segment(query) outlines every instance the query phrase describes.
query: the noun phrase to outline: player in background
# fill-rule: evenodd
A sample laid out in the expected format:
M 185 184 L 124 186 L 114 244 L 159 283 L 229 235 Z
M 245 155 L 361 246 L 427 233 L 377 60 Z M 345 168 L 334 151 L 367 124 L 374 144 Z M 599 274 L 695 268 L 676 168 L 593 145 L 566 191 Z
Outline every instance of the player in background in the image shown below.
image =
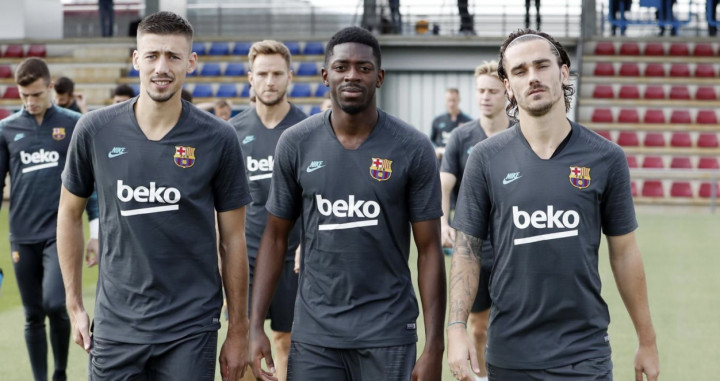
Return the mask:
M 47 64 L 41 58 L 28 58 L 21 62 L 15 70 L 15 78 L 23 104 L 20 111 L 0 121 L 0 176 L 4 179 L 10 172 L 10 241 L 12 261 L 25 314 L 25 339 L 35 381 L 48 379 L 47 355 L 48 351 L 45 321 L 47 316 L 50 324 L 49 336 L 55 364 L 52 380 L 65 380 L 71 327 L 66 307 L 56 243 L 56 229 L 61 177 L 72 133 L 81 114 L 52 104 L 51 95 L 53 85 Z M 87 211 L 93 231 L 87 245 L 86 258 L 88 265 L 92 265 L 97 252 L 97 235 L 98 217 L 97 198 L 87 204 Z M 4 186 L 4 180 L 0 186 L 0 195 Z
M 281 137 L 277 147 L 270 194 L 267 204 L 268 220 L 259 249 L 252 296 L 250 357 L 255 375 L 264 380 L 277 380 L 268 340 L 262 325 L 286 260 L 288 238 L 296 219 L 303 227 L 303 252 L 288 368 L 288 380 L 380 380 L 401 379 L 440 380 L 443 345 L 442 323 L 445 307 L 444 262 L 440 247 L 441 191 L 433 147 L 426 136 L 407 124 L 377 108 L 375 91 L 382 86 L 384 78 L 379 44 L 374 36 L 363 28 L 349 27 L 338 32 L 328 41 L 322 78 L 331 91 L 332 109 L 313 116 L 288 129 Z M 414 293 L 408 264 L 411 230 L 418 250 L 418 277 L 425 322 L 426 345 L 416 363 L 418 305 Z M 268 369 L 260 367 L 264 358 Z
M 445 101 L 446 113 L 440 114 L 434 118 L 431 126 L 430 139 L 434 145 L 437 158 L 441 159 L 444 153 L 445 147 L 451 132 L 458 126 L 472 120 L 472 118 L 461 111 L 459 105 L 460 101 L 459 90 L 456 88 L 448 88 L 445 92 Z
M 113 91 L 113 103 L 120 103 L 130 99 L 136 96 L 135 92 L 132 87 L 126 84 L 119 84 Z
M 195 69 L 198 57 L 192 50 L 193 28 L 185 19 L 171 12 L 158 12 L 145 17 L 138 25 L 137 48 L 133 53 L 133 65 L 140 74 L 140 94 L 136 98 L 88 113 L 78 123 L 64 172 L 58 220 L 58 247 L 75 342 L 90 353 L 89 373 L 92 380 L 148 379 L 185 380 L 213 380 L 215 375 L 217 342 L 224 284 L 229 314 L 227 336 L 219 356 L 222 379 L 235 381 L 242 376 L 247 358 L 247 257 L 244 234 L 245 205 L 251 201 L 245 173 L 240 161 L 243 155 L 233 127 L 181 99 L 181 90 L 186 75 Z M 95 184 L 100 202 L 101 250 L 92 338 L 89 317 L 83 305 L 79 242 L 81 236 L 79 214 Z M 216 239 L 216 217 L 222 266 L 218 268 L 218 246 Z
M 644 269 L 634 233 L 637 226 L 631 192 L 629 170 L 623 150 L 590 130 L 566 118 L 574 88 L 569 84 L 570 61 L 566 50 L 548 34 L 525 29 L 511 34 L 501 47 L 498 71 L 508 94 L 510 115 L 519 115 L 519 122 L 510 129 L 480 143 L 470 155 L 464 175 L 453 225 L 457 230 L 451 273 L 451 306 L 448 327 L 448 362 L 456 379 L 467 380 L 471 375 L 469 360 L 475 373 L 479 372 L 474 346 L 467 335 L 465 325 L 476 290 L 483 257 L 481 247 L 483 240 L 491 239 L 494 250 L 494 263 L 490 283 L 492 303 L 486 356 L 489 380 L 549 379 L 584 380 L 612 380 L 612 365 L 608 332 L 609 312 L 602 298 L 598 266 L 601 231 L 607 238 L 611 266 L 619 291 L 635 327 L 639 343 L 635 359 L 636 380 L 642 380 L 642 372 L 651 380 L 657 380 L 659 369 L 655 334 L 650 315 Z
M 451 212 L 455 207 L 457 196 L 468 156 L 478 143 L 508 128 L 515 121 L 510 119 L 505 111 L 506 93 L 504 86 L 497 73 L 497 61 L 485 62 L 475 69 L 476 96 L 481 114 L 480 118 L 455 128 L 450 135 L 441 164 L 440 175 L 442 187 L 442 196 L 443 216 L 441 220 L 442 241 L 444 248 L 451 248 L 455 238 L 455 232 L 449 223 Z M 488 283 L 492 267 L 492 246 L 490 241 L 485 241 L 482 248 L 483 258 L 478 289 L 468 320 L 468 327 L 476 349 L 481 370 L 476 380 L 487 381 L 484 350 L 487 339 L 489 312 L 491 302 L 488 287 Z
M 83 93 L 75 93 L 74 90 L 75 84 L 69 77 L 60 77 L 54 82 L 55 98 L 55 103 L 59 106 L 80 113 L 87 113 L 88 109 L 85 97 Z
M 246 170 L 253 202 L 248 205 L 247 210 L 245 235 L 247 242 L 250 271 L 250 295 L 252 295 L 253 277 L 256 267 L 256 257 L 267 219 L 266 201 L 269 195 L 276 146 L 281 134 L 290 127 L 307 118 L 306 114 L 287 100 L 287 89 L 292 80 L 291 55 L 286 46 L 280 42 L 271 40 L 253 43 L 248 54 L 249 66 L 248 79 L 256 95 L 256 106 L 247 109 L 230 121 L 236 130 L 243 149 Z M 287 360 L 290 347 L 290 336 L 293 320 L 298 281 L 298 276 L 293 270 L 296 252 L 300 241 L 300 223 L 291 230 L 281 278 L 270 304 L 268 317 L 271 321 L 273 344 L 276 352 L 275 363 L 278 379 L 282 381 L 286 380 Z

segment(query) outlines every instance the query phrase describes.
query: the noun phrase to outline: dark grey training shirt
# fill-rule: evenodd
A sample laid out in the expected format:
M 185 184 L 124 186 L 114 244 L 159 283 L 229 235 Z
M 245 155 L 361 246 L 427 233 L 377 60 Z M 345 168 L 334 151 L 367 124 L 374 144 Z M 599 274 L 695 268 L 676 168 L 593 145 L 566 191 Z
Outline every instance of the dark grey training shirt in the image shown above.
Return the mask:
M 92 189 L 93 182 L 97 182 L 101 221 L 99 274 L 94 322 L 95 335 L 101 338 L 126 343 L 156 343 L 173 341 L 191 334 L 218 329 L 222 301 L 221 282 L 218 266 L 215 227 L 215 211 L 222 212 L 237 209 L 249 203 L 250 199 L 240 146 L 234 129 L 228 124 L 184 101 L 181 115 L 177 124 L 159 141 L 148 140 L 137 123 L 133 110 L 136 99 L 91 112 L 81 118 L 73 138 L 63 177 L 63 184 L 70 192 L 86 198 Z
M 460 113 L 454 122 L 449 113 L 444 113 L 434 118 L 431 127 L 430 139 L 435 146 L 440 147 L 445 147 L 451 132 L 460 125 L 472 121 L 471 117 L 461 112 Z
M 267 208 L 270 213 L 284 219 L 300 219 L 303 226 L 303 260 L 292 335 L 294 341 L 334 348 L 362 348 L 412 344 L 417 341 L 416 326 L 418 307 L 412 284 L 408 261 L 410 245 L 411 223 L 439 218 L 442 214 L 440 184 L 433 147 L 426 136 L 398 119 L 379 110 L 379 121 L 366 140 L 355 150 L 345 149 L 338 140 L 329 122 L 330 111 L 313 116 L 287 130 L 281 137 L 276 151 L 275 166 Z
M 465 171 L 453 225 L 457 229 L 470 235 L 486 239 L 490 231 L 495 255 L 490 287 L 492 301 L 487 352 L 487 362 L 498 367 L 518 369 L 541 369 L 565 365 L 611 354 L 607 331 L 609 320 L 608 309 L 601 296 L 601 283 L 598 271 L 598 251 L 602 231 L 609 236 L 628 234 L 637 227 L 630 187 L 629 169 L 622 149 L 582 126 L 572 123 L 572 133 L 565 147 L 548 161 L 538 158 L 520 131 L 519 124 L 478 144 L 471 154 Z

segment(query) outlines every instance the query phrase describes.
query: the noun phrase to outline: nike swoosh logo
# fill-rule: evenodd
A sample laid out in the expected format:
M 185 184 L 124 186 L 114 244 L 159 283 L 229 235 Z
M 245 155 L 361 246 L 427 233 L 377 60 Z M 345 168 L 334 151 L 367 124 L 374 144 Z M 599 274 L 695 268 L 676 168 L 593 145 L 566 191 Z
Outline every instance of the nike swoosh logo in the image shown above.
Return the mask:
M 522 177 L 517 177 L 509 180 L 507 179 L 503 179 L 503 185 L 506 185 L 517 180 L 521 178 Z
M 309 173 L 315 171 L 324 167 L 326 165 L 321 165 L 323 166 L 311 167 L 313 168 L 309 167 L 305 170 Z
M 127 152 L 116 153 L 110 152 L 108 154 L 108 158 L 115 158 L 115 157 L 123 155 L 127 153 Z

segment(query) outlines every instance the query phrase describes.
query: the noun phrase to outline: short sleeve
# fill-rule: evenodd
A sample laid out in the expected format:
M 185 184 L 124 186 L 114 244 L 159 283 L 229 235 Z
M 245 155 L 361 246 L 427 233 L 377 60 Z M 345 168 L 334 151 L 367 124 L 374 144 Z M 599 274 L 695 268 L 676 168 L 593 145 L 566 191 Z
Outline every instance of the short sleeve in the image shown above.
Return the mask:
M 65 167 L 62 174 L 62 183 L 65 188 L 76 196 L 84 198 L 89 198 L 93 192 L 95 179 L 94 177 L 93 164 L 91 124 L 91 118 L 83 115 L 78 122 L 72 136 L 66 159 Z
M 618 148 L 609 164 L 608 171 L 613 176 L 608 176 L 608 184 L 602 196 L 601 205 L 601 212 L 602 228 L 604 233 L 609 236 L 615 236 L 627 234 L 635 230 L 638 226 L 636 218 L 631 188 L 631 184 L 629 170 L 624 154 L 623 155 Z
M 452 174 L 458 177 L 461 175 L 460 170 L 460 156 L 461 144 L 458 129 L 455 129 L 451 134 L 442 159 L 440 170 L 440 172 L 444 172 Z
M 488 231 L 491 207 L 489 185 L 486 180 L 486 167 L 483 161 L 483 156 L 480 150 L 474 149 L 468 159 L 466 168 L 462 180 L 454 218 L 451 224 L 454 228 L 471 236 L 486 240 Z
M 223 150 L 220 159 L 218 170 L 213 179 L 213 190 L 215 209 L 219 212 L 223 212 L 237 209 L 251 202 L 247 177 L 242 159 L 237 160 L 244 157 L 237 136 L 233 128 L 229 128 L 223 129 Z
M 416 152 L 416 156 L 411 163 L 412 166 L 406 195 L 408 200 L 410 222 L 416 222 L 429 220 L 442 217 L 441 195 L 441 191 L 439 175 L 437 168 L 437 160 L 431 143 L 426 138 L 424 142 L 419 142 Z
M 297 148 L 293 143 L 292 134 L 288 133 L 294 130 L 288 130 L 281 135 L 275 150 L 273 174 L 271 181 L 270 191 L 266 205 L 267 211 L 277 217 L 288 220 L 293 220 L 297 219 L 301 212 L 302 198 L 302 189 L 298 181 L 298 177 L 296 173 L 297 163 Z

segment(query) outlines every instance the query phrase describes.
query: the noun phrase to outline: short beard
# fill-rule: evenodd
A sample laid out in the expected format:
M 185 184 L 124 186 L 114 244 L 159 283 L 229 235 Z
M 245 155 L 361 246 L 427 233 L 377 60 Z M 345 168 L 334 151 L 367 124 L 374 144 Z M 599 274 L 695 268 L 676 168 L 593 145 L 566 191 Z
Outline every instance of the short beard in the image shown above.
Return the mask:
M 285 92 L 281 93 L 275 100 L 266 102 L 261 97 L 256 94 L 256 101 L 263 104 L 264 105 L 270 107 L 275 106 L 285 101 L 286 90 Z
M 546 115 L 553 107 L 554 103 L 550 102 L 548 102 L 548 103 L 539 107 L 526 109 L 527 112 L 531 115 L 535 117 L 538 117 Z
M 175 92 L 174 92 L 166 94 L 154 95 L 148 91 L 146 91 L 146 92 L 150 98 L 154 101 L 159 103 L 163 103 L 168 101 L 173 98 L 173 96 L 177 93 Z

